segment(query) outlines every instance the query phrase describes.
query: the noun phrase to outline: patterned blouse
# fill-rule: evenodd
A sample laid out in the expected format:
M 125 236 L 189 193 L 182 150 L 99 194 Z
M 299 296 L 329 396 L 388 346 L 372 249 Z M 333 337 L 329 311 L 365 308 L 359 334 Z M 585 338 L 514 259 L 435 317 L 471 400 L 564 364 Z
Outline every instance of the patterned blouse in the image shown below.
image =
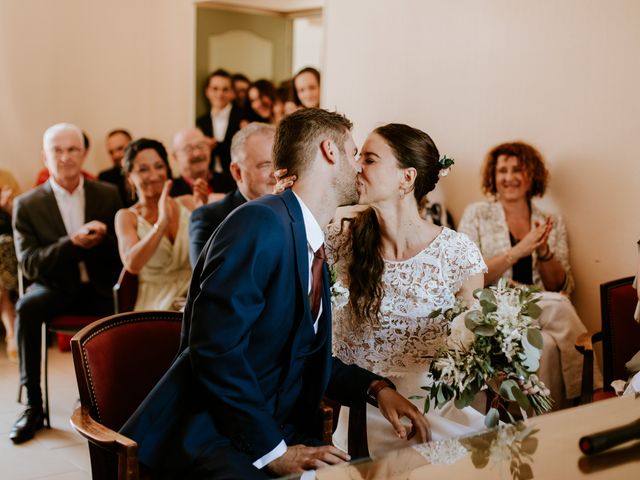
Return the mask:
M 501 254 L 511 248 L 508 226 L 503 208 L 499 201 L 484 201 L 471 204 L 465 210 L 457 230 L 465 234 L 473 240 L 480 249 L 484 258 L 488 259 Z M 566 274 L 565 281 L 560 292 L 568 295 L 572 292 L 574 285 L 569 262 L 569 255 L 566 230 L 563 220 L 559 215 L 549 214 L 541 210 L 535 205 L 531 203 L 531 222 L 543 223 L 549 215 L 553 220 L 553 226 L 548 239 L 548 244 L 556 259 L 560 262 Z M 532 253 L 532 267 L 533 285 L 541 290 L 546 290 L 537 268 L 537 254 L 534 249 Z M 513 274 L 511 267 L 501 276 L 509 281 Z

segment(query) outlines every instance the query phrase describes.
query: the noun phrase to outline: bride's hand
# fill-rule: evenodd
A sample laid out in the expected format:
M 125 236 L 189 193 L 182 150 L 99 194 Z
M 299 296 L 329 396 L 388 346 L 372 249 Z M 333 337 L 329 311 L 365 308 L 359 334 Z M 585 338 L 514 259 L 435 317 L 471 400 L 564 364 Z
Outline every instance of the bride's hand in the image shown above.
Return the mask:
M 273 194 L 277 194 L 283 192 L 286 188 L 290 188 L 294 183 L 297 178 L 295 175 L 286 176 L 287 172 L 287 169 L 279 169 L 274 172 L 274 176 L 277 182 L 273 189 Z
M 418 442 L 423 443 L 431 440 L 431 433 L 429 424 L 426 418 L 422 413 L 415 405 L 391 388 L 384 388 L 378 392 L 377 399 L 380 411 L 385 418 L 390 422 L 399 438 L 408 440 L 417 435 Z M 411 429 L 408 434 L 406 429 L 399 419 L 406 417 L 411 421 L 412 425 Z

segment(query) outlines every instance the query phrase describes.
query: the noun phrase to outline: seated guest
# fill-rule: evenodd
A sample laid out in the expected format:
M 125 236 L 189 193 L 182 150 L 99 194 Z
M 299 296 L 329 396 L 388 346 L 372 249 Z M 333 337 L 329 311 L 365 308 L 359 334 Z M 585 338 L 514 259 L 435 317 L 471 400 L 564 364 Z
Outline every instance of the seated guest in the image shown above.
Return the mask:
M 294 87 L 293 91 L 294 95 L 294 102 L 299 106 L 307 108 L 315 108 L 319 107 L 320 101 L 320 72 L 316 69 L 311 67 L 307 67 L 298 72 L 293 79 Z
M 47 167 L 45 165 L 38 173 L 36 179 L 35 186 L 41 185 L 49 179 L 50 173 Z M 88 152 L 90 147 L 90 141 L 88 135 L 83 131 L 82 131 L 84 150 L 85 148 L 85 157 Z M 96 177 L 90 173 L 82 169 L 82 176 L 86 179 L 95 181 Z
M 137 194 L 138 201 L 129 208 L 118 211 L 115 222 L 120 257 L 126 270 L 139 276 L 138 294 L 134 310 L 167 309 L 174 307 L 175 302 L 186 294 L 191 274 L 189 259 L 188 223 L 191 212 L 195 206 L 195 202 L 191 194 L 173 199 L 169 193 L 171 188 L 170 171 L 167 153 L 163 145 L 159 141 L 143 138 L 131 142 L 125 151 L 124 166 L 128 181 Z
M 43 426 L 42 396 L 40 387 L 42 324 L 59 314 L 93 314 L 103 316 L 113 313 L 112 285 L 116 282 L 121 267 L 113 227 L 113 217 L 121 205 L 119 194 L 113 185 L 84 179 L 80 171 L 86 156 L 81 130 L 73 124 L 55 124 L 45 131 L 43 139 L 43 157 L 51 176 L 46 183 L 17 197 L 14 201 L 13 228 L 17 257 L 24 276 L 32 282 L 24 294 L 17 302 L 16 335 L 20 359 L 20 380 L 27 392 L 27 407 L 12 429 L 9 437 L 15 443 L 21 443 L 32 438 L 37 430 Z
M 582 358 L 574 346 L 577 336 L 587 331 L 568 298 L 573 288 L 573 279 L 570 266 L 566 229 L 560 216 L 544 212 L 531 201 L 534 197 L 543 195 L 547 187 L 548 172 L 541 155 L 534 147 L 522 142 L 500 144 L 489 152 L 484 164 L 482 176 L 482 187 L 485 194 L 492 196 L 492 200 L 471 204 L 466 208 L 459 225 L 459 231 L 468 235 L 480 248 L 488 268 L 484 283 L 490 285 L 503 278 L 513 283 L 532 285 L 543 291 L 539 305 L 543 312 L 538 320 L 545 340 L 539 375 L 542 380 L 550 389 L 556 408 L 563 408 L 580 395 Z M 596 389 L 602 386 L 602 376 L 596 372 Z
M 0 313 L 5 330 L 5 337 L 7 356 L 11 362 L 17 363 L 18 359 L 17 348 L 14 332 L 15 320 L 15 299 L 17 295 L 17 264 L 12 233 L 11 219 L 13 200 L 20 192 L 17 182 L 11 173 L 5 170 L 0 170 Z
M 192 127 L 186 127 L 175 134 L 173 140 L 173 157 L 180 171 L 180 176 L 174 178 L 170 194 L 174 197 L 184 195 L 193 195 L 196 206 L 204 205 L 210 201 L 222 198 L 224 194 L 214 194 L 214 189 L 212 175 L 209 169 L 210 159 L 210 152 L 209 143 L 200 129 Z
M 191 264 L 195 265 L 199 255 L 209 238 L 230 212 L 247 201 L 255 199 L 272 192 L 275 182 L 273 174 L 272 152 L 275 130 L 273 126 L 255 122 L 250 124 L 235 134 L 231 146 L 231 171 L 237 186 L 236 190 L 226 195 L 223 199 L 196 209 L 192 214 L 189 227 L 190 247 L 190 256 Z
M 324 264 L 323 230 L 338 206 L 357 201 L 355 145 L 350 133 L 351 122 L 341 115 L 316 109 L 304 109 L 285 118 L 277 129 L 273 160 L 299 178 L 293 187 L 280 195 L 267 195 L 239 207 L 221 224 L 196 263 L 185 312 L 180 352 L 166 374 L 123 427 L 122 432 L 137 442 L 140 461 L 164 478 L 255 479 L 278 477 L 349 460 L 348 454 L 331 445 L 323 445 L 314 415 L 325 392 L 340 403 L 351 405 L 369 400 L 378 405 L 399 438 L 411 437 L 399 419 L 406 416 L 412 423 L 411 431 L 422 441 L 428 440 L 428 425 L 420 411 L 395 391 L 392 383 L 355 365 L 348 365 L 331 356 L 331 313 L 328 270 Z
M 132 139 L 131 135 L 127 130 L 121 129 L 115 129 L 108 133 L 106 140 L 106 144 L 107 150 L 114 167 L 101 171 L 98 175 L 99 180 L 113 184 L 117 187 L 120 194 L 123 205 L 127 206 L 133 204 L 135 200 L 132 194 L 128 191 L 126 186 L 125 177 L 122 166 L 122 160 L 124 156 L 124 152 L 127 145 Z
M 276 98 L 276 93 L 274 85 L 269 80 L 261 79 L 253 83 L 250 87 L 248 92 L 248 96 L 253 113 L 251 120 L 266 123 L 274 123 L 274 117 L 273 108 Z
M 227 71 L 220 69 L 211 73 L 206 79 L 204 93 L 209 105 L 209 111 L 196 119 L 196 125 L 208 138 L 211 151 L 211 162 L 209 167 L 213 174 L 212 181 L 214 191 L 222 193 L 228 192 L 234 189 L 235 185 L 229 169 L 230 159 L 230 145 L 232 137 L 240 129 L 241 121 L 245 118 L 242 110 L 232 102 L 234 96 L 232 86 L 231 76 Z
M 250 112 L 250 107 L 248 99 L 248 90 L 251 83 L 245 75 L 241 73 L 236 73 L 231 76 L 233 92 L 234 92 L 234 104 L 239 107 L 247 119 Z

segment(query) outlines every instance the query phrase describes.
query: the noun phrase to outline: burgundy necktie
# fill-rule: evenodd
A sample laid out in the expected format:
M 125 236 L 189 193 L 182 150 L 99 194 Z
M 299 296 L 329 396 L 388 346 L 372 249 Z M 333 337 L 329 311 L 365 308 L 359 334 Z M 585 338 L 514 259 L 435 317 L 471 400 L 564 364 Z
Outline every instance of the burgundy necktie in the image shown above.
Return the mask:
M 324 245 L 322 244 L 314 254 L 311 270 L 312 280 L 310 299 L 312 318 L 314 322 L 316 321 L 320 307 L 322 294 L 323 265 L 325 260 L 325 254 Z

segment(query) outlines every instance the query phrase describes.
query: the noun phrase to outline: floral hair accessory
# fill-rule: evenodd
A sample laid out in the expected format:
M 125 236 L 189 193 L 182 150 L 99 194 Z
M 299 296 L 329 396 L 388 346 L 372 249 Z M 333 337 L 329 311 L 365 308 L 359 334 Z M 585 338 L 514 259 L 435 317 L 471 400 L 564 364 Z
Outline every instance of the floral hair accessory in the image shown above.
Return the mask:
M 452 167 L 455 163 L 454 159 L 450 158 L 445 155 L 443 155 L 441 159 L 440 157 L 439 163 L 440 167 L 439 175 L 440 177 L 444 177 L 448 175 L 450 171 L 451 165 Z

